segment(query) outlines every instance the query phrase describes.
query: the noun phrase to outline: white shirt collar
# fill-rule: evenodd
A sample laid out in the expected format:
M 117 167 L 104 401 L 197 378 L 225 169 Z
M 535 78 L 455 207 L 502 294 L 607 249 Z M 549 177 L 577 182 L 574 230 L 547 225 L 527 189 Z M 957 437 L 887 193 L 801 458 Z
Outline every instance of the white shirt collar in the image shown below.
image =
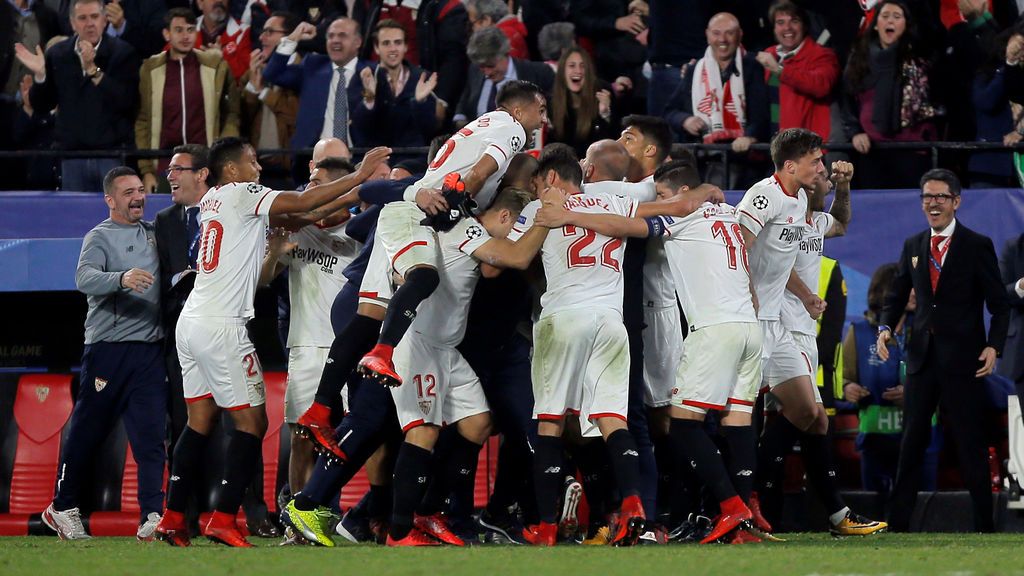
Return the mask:
M 955 229 L 956 223 L 956 218 L 954 218 L 946 228 L 939 232 L 936 232 L 933 228 L 931 231 L 931 236 L 934 237 L 940 235 L 950 239 Z
M 357 65 L 358 58 L 354 57 L 348 61 L 349 62 L 342 66 L 337 65 L 336 63 L 332 63 L 333 68 L 334 72 L 344 68 L 347 72 L 346 76 L 351 79 L 355 77 L 355 73 Z

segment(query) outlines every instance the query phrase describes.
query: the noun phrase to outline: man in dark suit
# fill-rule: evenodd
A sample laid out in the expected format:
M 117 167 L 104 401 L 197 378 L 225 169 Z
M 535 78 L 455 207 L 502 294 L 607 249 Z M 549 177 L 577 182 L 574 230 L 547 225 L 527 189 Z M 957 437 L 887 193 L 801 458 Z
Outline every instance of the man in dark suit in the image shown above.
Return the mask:
M 946 169 L 932 169 L 921 178 L 922 204 L 930 229 L 906 240 L 895 277 L 885 303 L 877 341 L 878 355 L 885 361 L 888 357 L 887 343 L 893 338 L 890 326 L 896 325 L 905 308 L 911 289 L 915 289 L 917 308 L 906 349 L 907 380 L 904 387 L 904 431 L 896 481 L 891 498 L 889 525 L 893 531 L 908 531 L 918 491 L 924 454 L 931 438 L 931 419 L 938 406 L 952 428 L 961 470 L 973 502 L 975 531 L 988 532 L 995 530 L 984 431 L 986 393 L 981 379 L 991 373 L 1005 342 L 1009 318 L 1009 308 L 992 241 L 959 223 L 954 216 L 961 202 L 961 184 L 955 175 Z M 986 336 L 983 311 L 985 305 L 992 316 L 989 330 Z
M 550 96 L 555 74 L 546 64 L 517 59 L 509 57 L 510 43 L 507 36 L 498 28 L 492 27 L 479 30 L 472 35 L 467 46 L 467 53 L 471 63 L 468 71 L 466 84 L 455 112 L 454 122 L 459 128 L 483 114 L 496 109 L 495 100 L 499 88 L 508 80 L 521 80 L 531 82 L 539 86 L 546 96 Z
M 1010 315 L 1008 335 L 1003 354 L 997 368 L 999 374 L 1015 382 L 1018 398 L 1024 410 L 1024 234 L 1009 241 L 1002 252 L 1000 260 L 1000 270 L 1010 307 Z

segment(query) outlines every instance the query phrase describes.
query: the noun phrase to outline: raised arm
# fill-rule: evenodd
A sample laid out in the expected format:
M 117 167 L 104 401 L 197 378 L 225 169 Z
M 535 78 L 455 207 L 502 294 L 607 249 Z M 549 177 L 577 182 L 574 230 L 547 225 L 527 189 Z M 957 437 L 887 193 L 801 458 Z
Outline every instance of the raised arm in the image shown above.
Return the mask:
M 825 238 L 837 237 L 845 235 L 848 225 L 852 218 L 852 210 L 850 198 L 850 184 L 854 170 L 851 162 L 837 161 L 832 163 L 832 179 L 835 185 L 833 202 L 829 211 L 835 221 L 831 229 L 826 231 Z
M 303 193 L 291 192 L 281 192 L 274 199 L 269 211 L 271 215 L 302 213 L 314 213 L 308 216 L 314 221 L 324 218 L 340 209 L 352 206 L 359 202 L 359 195 L 353 189 L 368 178 L 380 163 L 387 161 L 392 149 L 385 147 L 377 147 L 368 152 L 361 163 L 359 170 L 342 178 L 323 184 L 309 187 Z

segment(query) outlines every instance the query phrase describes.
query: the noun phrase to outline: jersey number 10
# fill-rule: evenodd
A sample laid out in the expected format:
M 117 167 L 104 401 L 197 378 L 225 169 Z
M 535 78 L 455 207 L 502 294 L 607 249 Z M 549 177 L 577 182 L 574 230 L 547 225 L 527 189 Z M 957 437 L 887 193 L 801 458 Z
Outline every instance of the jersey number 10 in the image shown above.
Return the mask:
M 206 273 L 211 273 L 216 269 L 219 263 L 219 257 L 224 233 L 222 224 L 214 220 L 205 224 L 203 230 L 200 250 L 199 267 L 201 272 Z

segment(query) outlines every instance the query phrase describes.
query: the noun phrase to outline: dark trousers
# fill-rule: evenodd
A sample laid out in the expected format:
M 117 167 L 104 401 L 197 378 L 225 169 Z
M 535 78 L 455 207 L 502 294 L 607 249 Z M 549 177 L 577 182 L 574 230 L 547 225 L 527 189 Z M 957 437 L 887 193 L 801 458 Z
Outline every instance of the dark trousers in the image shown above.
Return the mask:
M 167 394 L 162 343 L 127 342 L 111 343 L 102 342 L 85 346 L 78 395 L 72 413 L 59 471 L 54 507 L 59 511 L 75 507 L 80 487 L 90 463 L 118 417 L 122 417 L 131 448 L 138 467 L 138 497 L 143 520 L 150 512 L 162 513 L 164 496 L 162 485 L 166 454 L 164 444 L 166 437 L 166 406 Z
M 640 495 L 648 520 L 653 521 L 657 516 L 657 490 L 658 472 L 654 453 L 653 442 L 650 437 L 648 421 L 648 409 L 645 403 L 645 386 L 643 370 L 644 352 L 642 332 L 643 324 L 625 323 L 629 341 L 630 361 L 627 422 L 628 430 L 633 438 L 639 455 L 640 487 Z
M 983 381 L 977 379 L 971 374 L 951 374 L 943 370 L 931 351 L 920 373 L 909 374 L 905 385 L 904 430 L 897 475 L 892 495 L 889 522 L 894 531 L 909 531 L 910 519 L 916 502 L 926 451 L 932 439 L 932 415 L 939 406 L 952 431 L 951 440 L 955 442 L 961 472 L 972 499 L 974 515 L 974 530 L 981 532 L 990 532 L 994 530 L 992 497 L 984 435 L 986 393 Z

